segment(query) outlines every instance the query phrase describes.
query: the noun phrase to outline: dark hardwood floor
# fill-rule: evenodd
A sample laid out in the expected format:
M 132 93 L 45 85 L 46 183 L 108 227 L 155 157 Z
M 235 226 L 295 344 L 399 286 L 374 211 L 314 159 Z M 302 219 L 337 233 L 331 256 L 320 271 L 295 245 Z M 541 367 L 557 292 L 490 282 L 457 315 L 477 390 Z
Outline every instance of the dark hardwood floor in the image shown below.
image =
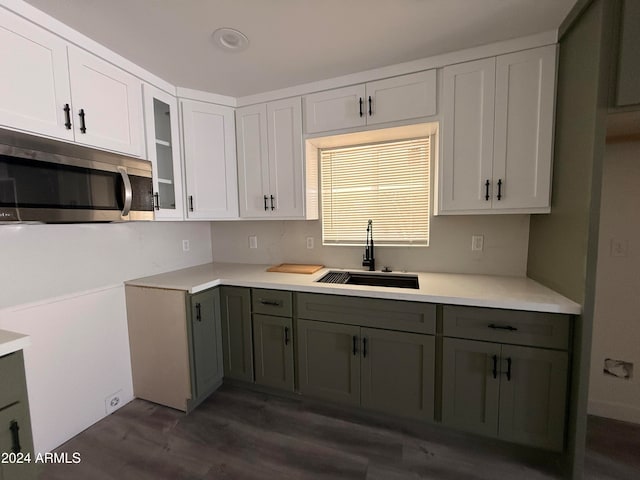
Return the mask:
M 558 478 L 557 457 L 551 456 L 544 463 L 528 449 L 508 448 L 501 442 L 468 436 L 442 428 L 387 420 L 304 401 L 276 397 L 225 385 L 190 415 L 140 400 L 135 400 L 64 444 L 56 452 L 79 452 L 82 460 L 80 464 L 50 464 L 40 475 L 41 480 L 107 480 L 300 479 L 356 479 L 379 480 L 422 479 L 507 479 L 527 480 Z M 586 466 L 588 479 L 640 479 L 640 426 L 591 417 L 589 424 L 589 448 Z

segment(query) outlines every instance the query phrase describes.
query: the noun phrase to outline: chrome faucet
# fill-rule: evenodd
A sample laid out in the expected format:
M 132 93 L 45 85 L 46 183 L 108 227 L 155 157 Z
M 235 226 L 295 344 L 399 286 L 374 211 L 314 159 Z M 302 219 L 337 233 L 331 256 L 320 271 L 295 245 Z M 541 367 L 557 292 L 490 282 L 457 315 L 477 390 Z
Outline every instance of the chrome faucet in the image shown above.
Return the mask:
M 372 228 L 372 220 L 368 220 L 367 235 L 366 241 L 365 252 L 363 258 L 362 266 L 369 267 L 369 271 L 375 271 L 374 245 L 373 239 Z

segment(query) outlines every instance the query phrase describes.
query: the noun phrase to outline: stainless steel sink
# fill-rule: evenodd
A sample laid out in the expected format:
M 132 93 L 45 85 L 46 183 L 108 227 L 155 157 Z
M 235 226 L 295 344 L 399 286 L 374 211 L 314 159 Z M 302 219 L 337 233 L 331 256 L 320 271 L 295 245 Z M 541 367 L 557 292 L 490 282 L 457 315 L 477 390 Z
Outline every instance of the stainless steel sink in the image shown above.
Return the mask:
M 389 287 L 419 289 L 418 276 L 414 275 L 376 273 L 335 271 L 330 271 L 315 282 L 326 283 L 360 285 Z

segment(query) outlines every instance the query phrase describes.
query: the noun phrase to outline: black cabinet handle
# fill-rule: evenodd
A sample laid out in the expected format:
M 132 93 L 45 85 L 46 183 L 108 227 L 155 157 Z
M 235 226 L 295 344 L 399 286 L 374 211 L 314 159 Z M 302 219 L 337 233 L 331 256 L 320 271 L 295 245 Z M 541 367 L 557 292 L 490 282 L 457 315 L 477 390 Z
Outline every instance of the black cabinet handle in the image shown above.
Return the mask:
M 21 452 L 21 448 L 19 434 L 19 426 L 17 421 L 13 420 L 10 424 L 10 428 L 12 441 L 12 452 L 17 454 Z
M 273 195 L 270 195 L 271 210 L 273 211 L 275 208 L 274 204 L 274 200 L 275 200 Z
M 81 123 L 80 130 L 82 134 L 85 134 L 87 129 L 86 128 L 85 113 L 83 109 L 80 109 L 79 111 L 79 115 Z
M 501 200 L 502 196 L 501 189 L 502 185 L 502 181 L 503 180 L 499 179 L 497 185 L 498 185 L 498 189 L 497 200 Z
M 72 125 L 71 123 L 70 108 L 69 104 L 65 104 L 64 108 L 63 109 L 65 113 L 65 122 L 64 124 L 67 130 L 70 130 Z
M 289 341 L 289 328 L 287 327 L 285 327 L 284 332 L 284 344 L 287 345 L 288 345 Z
M 357 336 L 354 335 L 352 338 L 353 345 L 352 350 L 354 357 L 357 353 Z
M 502 330 L 515 331 L 519 330 L 517 328 L 509 325 L 504 326 L 500 325 L 493 324 L 489 324 L 487 328 Z
M 269 300 L 265 299 L 259 299 L 259 302 L 263 305 L 274 306 L 278 306 L 276 307 L 282 306 L 282 301 Z
M 372 116 L 372 98 L 370 95 L 368 98 L 368 112 L 369 116 Z
M 193 197 L 191 194 L 189 197 L 189 209 L 192 213 L 194 210 L 193 201 Z
M 195 307 L 196 311 L 196 320 L 200 322 L 202 321 L 201 310 L 201 305 L 200 303 L 196 303 Z
M 155 210 L 159 210 L 160 209 L 159 202 L 159 194 L 160 193 L 156 192 L 153 194 L 154 200 L 154 206 Z
M 268 209 L 267 203 L 268 199 L 267 195 L 265 195 L 263 196 L 264 202 L 264 210 L 267 211 Z
M 512 380 L 511 379 L 512 360 L 510 356 L 507 360 L 507 369 L 506 376 L 508 381 Z
M 490 181 L 487 179 L 485 183 L 485 200 L 488 201 L 489 201 L 490 197 L 489 195 L 489 191 Z
M 365 337 L 363 337 L 363 357 L 366 358 L 367 354 L 367 338 Z
M 359 99 L 359 116 L 362 117 L 363 115 L 363 100 L 361 96 Z
M 492 357 L 493 365 L 492 371 L 493 377 L 495 380 L 497 377 L 497 355 L 493 355 Z

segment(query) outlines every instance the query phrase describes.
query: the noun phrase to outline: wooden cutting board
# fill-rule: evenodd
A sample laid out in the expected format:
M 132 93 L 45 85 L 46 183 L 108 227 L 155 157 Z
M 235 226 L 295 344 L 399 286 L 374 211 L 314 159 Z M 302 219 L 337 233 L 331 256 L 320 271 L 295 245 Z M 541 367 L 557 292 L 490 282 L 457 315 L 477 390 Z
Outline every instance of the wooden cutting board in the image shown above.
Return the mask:
M 323 265 L 296 264 L 284 263 L 279 265 L 273 266 L 267 269 L 268 272 L 295 273 L 300 274 L 311 274 L 316 272 L 324 267 Z

